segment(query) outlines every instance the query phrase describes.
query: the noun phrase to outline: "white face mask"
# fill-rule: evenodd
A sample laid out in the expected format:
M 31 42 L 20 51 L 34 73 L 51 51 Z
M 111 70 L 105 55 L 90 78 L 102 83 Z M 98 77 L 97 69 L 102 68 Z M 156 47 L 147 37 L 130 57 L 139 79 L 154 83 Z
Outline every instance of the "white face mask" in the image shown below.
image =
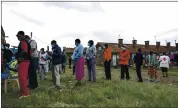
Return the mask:
M 102 47 L 105 49 L 105 46 Z
M 123 49 L 125 52 L 126 48 L 125 47 L 121 49 Z

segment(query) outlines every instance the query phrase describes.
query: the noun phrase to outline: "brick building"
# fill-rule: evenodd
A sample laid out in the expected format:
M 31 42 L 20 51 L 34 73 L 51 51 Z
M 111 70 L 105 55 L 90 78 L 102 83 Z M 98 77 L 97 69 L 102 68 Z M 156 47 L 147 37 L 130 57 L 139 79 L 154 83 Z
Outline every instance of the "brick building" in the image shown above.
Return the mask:
M 124 44 L 125 45 L 126 45 L 131 52 L 132 53 L 136 53 L 138 48 L 141 48 L 143 53 L 149 53 L 151 49 L 152 50 L 156 53 L 171 52 L 175 52 L 177 50 L 178 52 L 178 43 L 176 43 L 176 48 L 175 46 L 171 46 L 171 43 L 169 42 L 168 41 L 166 46 L 161 46 L 161 43 L 160 42 L 156 42 L 156 45 L 151 45 L 150 46 L 149 41 L 145 41 L 145 44 L 137 44 L 137 40 L 133 40 L 132 43 L 133 44 Z M 118 39 L 118 43 L 107 43 L 112 49 L 112 64 L 113 66 L 117 66 L 118 62 L 118 56 L 120 51 L 122 51 L 121 47 L 123 46 L 123 41 L 123 39 Z M 102 48 L 106 42 L 99 42 L 96 44 L 97 52 L 97 64 L 99 65 L 103 65 L 104 59 L 103 60 L 103 55 L 104 49 Z

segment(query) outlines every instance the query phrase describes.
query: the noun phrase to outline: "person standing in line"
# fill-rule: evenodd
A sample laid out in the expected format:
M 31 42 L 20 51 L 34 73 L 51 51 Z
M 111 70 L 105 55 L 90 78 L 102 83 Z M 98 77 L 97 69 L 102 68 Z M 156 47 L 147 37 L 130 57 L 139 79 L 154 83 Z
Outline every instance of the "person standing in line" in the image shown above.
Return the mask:
M 88 42 L 88 46 L 90 47 L 87 48 L 86 55 L 85 59 L 87 60 L 88 74 L 88 81 L 91 81 L 96 82 L 96 71 L 95 67 L 96 63 L 96 48 L 94 44 L 93 40 L 91 40 Z
M 81 43 L 80 39 L 76 39 L 75 42 L 76 47 L 73 53 L 72 58 L 73 61 L 75 66 L 75 70 L 76 80 L 78 80 L 78 83 L 77 81 L 76 85 L 80 85 L 81 83 L 81 81 L 84 77 L 84 66 L 85 62 L 84 64 L 85 61 L 83 55 L 83 51 L 84 49 Z
M 141 73 L 141 67 L 143 64 L 143 56 L 140 48 L 139 48 L 137 53 L 136 54 L 134 58 L 134 62 L 136 65 L 136 69 L 138 80 L 139 78 L 138 82 L 143 82 L 143 81 Z
M 120 53 L 120 57 L 119 62 L 121 66 L 121 79 L 124 80 L 125 79 L 124 74 L 126 74 L 126 79 L 129 80 L 130 79 L 129 74 L 129 68 L 128 70 L 130 56 L 130 52 L 125 45 L 122 47 L 122 51 Z
M 111 49 L 108 45 L 109 44 L 105 44 L 104 47 L 105 51 L 104 52 L 104 61 L 105 75 L 107 80 L 111 80 L 111 58 L 112 54 Z
M 66 56 L 64 50 L 62 53 L 62 72 L 65 73 L 66 61 Z
M 37 74 L 36 72 L 38 68 L 39 55 L 37 49 L 37 45 L 36 41 L 31 39 L 28 35 L 25 35 L 26 42 L 27 41 L 28 41 L 31 47 L 31 57 L 29 70 L 28 74 L 29 78 L 29 83 L 28 87 L 31 89 L 34 89 L 38 87 Z
M 20 42 L 18 48 L 17 57 L 16 57 L 18 61 L 18 73 L 19 77 L 20 91 L 20 99 L 23 98 L 29 97 L 30 96 L 29 91 L 27 87 L 27 83 L 28 73 L 29 66 L 31 57 L 31 49 L 30 45 L 25 39 L 25 33 L 23 31 L 19 31 L 16 36 L 17 36 L 17 37 Z
M 71 69 L 72 60 L 70 55 L 68 60 L 69 62 L 69 69 Z
M 165 51 L 162 56 L 160 56 L 159 60 L 160 64 L 160 67 L 162 71 L 163 77 L 168 77 L 168 72 L 170 61 L 169 55 L 168 57 L 166 54 L 166 53 Z
M 149 80 L 152 82 L 157 82 L 157 76 L 158 78 L 157 73 L 157 69 L 156 69 L 158 64 L 156 63 L 158 63 L 157 60 L 156 55 L 152 52 L 154 51 L 150 51 L 150 54 L 148 56 L 148 68 L 149 66 L 148 75 L 149 75 L 151 79 Z
M 46 80 L 46 72 L 47 68 L 46 70 L 47 66 L 47 54 L 44 50 L 44 48 L 41 48 L 40 57 L 39 63 L 40 71 L 40 80 L 42 80 L 42 75 L 44 72 L 44 80 Z
M 61 61 L 62 63 L 62 57 L 61 48 L 60 48 L 55 40 L 51 41 L 51 42 L 53 54 L 52 52 L 52 61 L 53 67 L 52 76 L 54 87 L 60 90 L 61 90 L 60 83 L 60 75 L 62 70 L 62 66 Z

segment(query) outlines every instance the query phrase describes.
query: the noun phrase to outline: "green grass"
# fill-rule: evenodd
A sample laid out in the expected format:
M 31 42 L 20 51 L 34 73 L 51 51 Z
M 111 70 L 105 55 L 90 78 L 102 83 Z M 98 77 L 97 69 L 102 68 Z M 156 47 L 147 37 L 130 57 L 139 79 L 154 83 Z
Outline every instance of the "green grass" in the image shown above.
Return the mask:
M 34 108 L 39 107 L 96 107 L 178 107 L 178 89 L 177 85 L 165 83 L 137 83 L 136 73 L 131 70 L 131 75 L 132 79 L 129 81 L 121 81 L 119 77 L 120 77 L 120 71 L 117 69 L 112 69 L 112 80 L 110 81 L 105 80 L 103 68 L 97 67 L 97 83 L 89 83 L 85 81 L 83 83 L 81 86 L 74 86 L 76 82 L 75 80 L 75 76 L 73 76 L 71 70 L 67 69 L 67 71 L 65 74 L 61 74 L 62 78 L 61 79 L 61 84 L 64 91 L 61 92 L 55 89 L 49 89 L 52 85 L 51 74 L 49 73 L 46 81 L 39 81 L 39 87 L 35 90 L 31 91 L 32 96 L 28 98 L 19 100 L 17 96 L 17 90 L 12 90 L 9 85 L 8 93 L 4 94 L 2 89 L 2 106 L 5 107 L 34 107 Z M 169 73 L 171 78 L 174 72 L 177 75 L 178 72 L 176 68 L 175 71 Z M 143 76 L 145 80 L 148 76 Z M 85 79 L 87 81 L 87 72 Z

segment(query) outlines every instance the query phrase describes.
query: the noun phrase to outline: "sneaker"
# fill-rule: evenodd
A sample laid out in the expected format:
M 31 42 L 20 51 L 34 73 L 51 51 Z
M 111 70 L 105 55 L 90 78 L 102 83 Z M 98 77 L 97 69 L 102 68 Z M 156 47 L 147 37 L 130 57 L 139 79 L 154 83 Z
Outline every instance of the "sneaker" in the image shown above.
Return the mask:
M 56 86 L 57 89 L 61 91 L 62 91 L 62 88 L 60 86 Z
M 27 98 L 31 96 L 32 95 L 29 95 L 25 96 L 20 96 L 19 99 Z

